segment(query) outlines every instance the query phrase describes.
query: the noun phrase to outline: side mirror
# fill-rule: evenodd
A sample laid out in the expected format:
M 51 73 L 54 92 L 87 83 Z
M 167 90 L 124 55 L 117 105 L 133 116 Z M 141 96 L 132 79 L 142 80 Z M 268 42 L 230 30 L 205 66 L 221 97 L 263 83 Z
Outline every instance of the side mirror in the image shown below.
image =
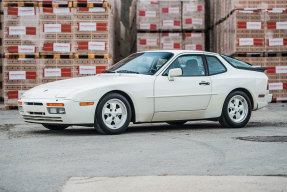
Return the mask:
M 170 69 L 168 75 L 169 82 L 170 81 L 174 81 L 174 77 L 182 76 L 183 73 L 181 68 L 173 68 L 175 69 Z

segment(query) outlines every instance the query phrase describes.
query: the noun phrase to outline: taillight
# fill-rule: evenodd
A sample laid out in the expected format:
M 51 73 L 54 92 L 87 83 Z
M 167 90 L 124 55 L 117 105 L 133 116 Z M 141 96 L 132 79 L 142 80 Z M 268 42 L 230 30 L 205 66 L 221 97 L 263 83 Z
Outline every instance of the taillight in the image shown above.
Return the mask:
M 265 97 L 265 94 L 259 94 L 258 97 L 261 98 Z

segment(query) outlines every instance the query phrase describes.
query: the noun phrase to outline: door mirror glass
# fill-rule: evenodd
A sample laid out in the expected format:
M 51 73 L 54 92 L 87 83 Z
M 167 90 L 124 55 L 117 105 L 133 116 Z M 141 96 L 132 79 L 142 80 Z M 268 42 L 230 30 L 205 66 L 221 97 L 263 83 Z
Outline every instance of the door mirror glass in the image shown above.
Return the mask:
M 181 68 L 172 68 L 174 69 L 170 69 L 168 75 L 169 82 L 170 81 L 174 81 L 174 77 L 177 77 L 182 76 L 183 73 Z

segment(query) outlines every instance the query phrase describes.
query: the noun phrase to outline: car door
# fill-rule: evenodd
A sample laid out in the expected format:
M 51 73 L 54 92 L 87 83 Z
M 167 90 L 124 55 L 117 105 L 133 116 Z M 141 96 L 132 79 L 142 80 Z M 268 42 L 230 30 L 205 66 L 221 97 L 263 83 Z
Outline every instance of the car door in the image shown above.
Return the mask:
M 163 120 L 161 113 L 163 113 L 176 119 L 178 115 L 183 116 L 190 114 L 190 111 L 194 111 L 205 110 L 208 106 L 211 96 L 211 80 L 207 73 L 206 66 L 203 57 L 200 55 L 193 55 L 189 54 L 180 56 L 160 75 L 156 78 L 154 86 L 155 110 L 154 120 Z M 174 68 L 181 68 L 183 72 L 183 75 L 179 77 L 175 77 L 173 81 L 168 80 L 168 71 Z

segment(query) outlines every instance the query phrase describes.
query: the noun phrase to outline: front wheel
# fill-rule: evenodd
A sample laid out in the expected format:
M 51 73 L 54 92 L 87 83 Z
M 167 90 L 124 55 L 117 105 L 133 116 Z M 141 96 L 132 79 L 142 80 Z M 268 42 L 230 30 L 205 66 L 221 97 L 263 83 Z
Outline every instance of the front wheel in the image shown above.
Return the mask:
M 222 111 L 222 114 L 219 121 L 220 123 L 223 127 L 240 128 L 245 127 L 248 122 L 251 116 L 252 107 L 250 99 L 247 94 L 241 91 L 234 91 L 228 95 L 224 103 Z
M 42 124 L 44 127 L 50 130 L 63 130 L 67 128 L 68 127 L 70 127 L 66 125 L 52 124 Z
M 101 99 L 98 105 L 95 115 L 95 128 L 99 133 L 106 134 L 120 134 L 126 131 L 131 120 L 132 114 L 131 106 L 126 98 L 120 94 L 114 93 L 112 93 L 107 95 L 102 99 Z

